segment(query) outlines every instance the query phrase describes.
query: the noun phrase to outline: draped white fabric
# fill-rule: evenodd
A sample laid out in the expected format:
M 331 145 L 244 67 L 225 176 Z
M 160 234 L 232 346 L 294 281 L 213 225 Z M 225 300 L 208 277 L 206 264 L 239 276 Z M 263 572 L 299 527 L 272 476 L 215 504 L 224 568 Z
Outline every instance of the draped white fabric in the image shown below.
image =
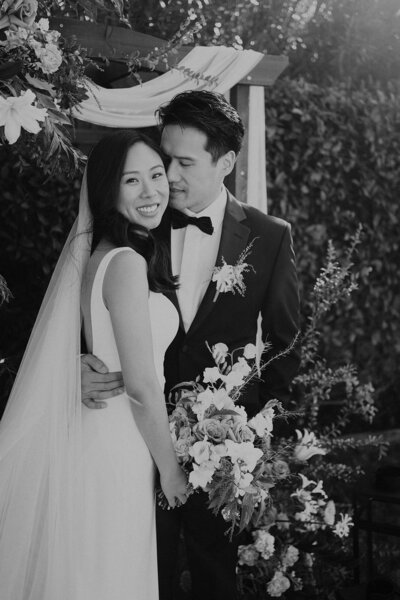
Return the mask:
M 72 114 L 75 118 L 88 122 L 109 127 L 126 128 L 154 126 L 156 123 L 155 112 L 158 107 L 172 99 L 175 95 L 186 90 L 195 89 L 211 89 L 217 92 L 224 93 L 232 87 L 254 68 L 257 63 L 263 58 L 263 54 L 252 50 L 238 51 L 232 48 L 222 47 L 198 47 L 192 49 L 184 59 L 174 68 L 166 73 L 152 80 L 130 88 L 105 89 L 93 84 L 89 84 L 90 97 L 79 105 Z M 198 81 L 189 76 L 189 72 L 202 75 Z
M 247 198 L 248 203 L 267 214 L 267 193 L 266 170 L 265 133 L 265 105 L 264 88 L 261 86 L 250 86 L 249 97 L 249 113 L 248 136 L 248 151 Z
M 0 596 L 2 600 L 70 600 L 75 596 L 72 588 L 78 565 L 73 550 L 80 527 L 78 518 L 82 489 L 79 483 L 79 470 L 81 430 L 80 363 L 80 289 L 82 276 L 90 251 L 90 218 L 85 181 L 82 187 L 79 215 L 61 254 L 42 304 L 0 426 Z

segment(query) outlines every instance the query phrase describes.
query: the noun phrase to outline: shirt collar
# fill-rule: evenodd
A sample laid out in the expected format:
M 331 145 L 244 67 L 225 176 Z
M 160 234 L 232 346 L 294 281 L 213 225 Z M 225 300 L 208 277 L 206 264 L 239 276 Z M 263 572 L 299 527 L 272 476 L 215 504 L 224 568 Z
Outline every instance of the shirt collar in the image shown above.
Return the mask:
M 224 217 L 227 200 L 227 189 L 223 186 L 220 193 L 214 201 L 208 206 L 200 212 L 196 213 L 186 208 L 183 212 L 190 216 L 197 217 L 201 217 L 205 216 L 210 217 L 212 223 L 214 228 L 219 226 L 222 222 Z

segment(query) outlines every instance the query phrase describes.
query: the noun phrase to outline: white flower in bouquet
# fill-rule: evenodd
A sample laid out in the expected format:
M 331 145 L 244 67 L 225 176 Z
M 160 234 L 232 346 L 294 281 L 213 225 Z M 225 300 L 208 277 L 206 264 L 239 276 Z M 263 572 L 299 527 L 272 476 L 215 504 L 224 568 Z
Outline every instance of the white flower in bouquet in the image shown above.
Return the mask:
M 326 505 L 324 511 L 324 522 L 329 526 L 333 526 L 335 522 L 336 509 L 335 504 L 333 500 L 329 500 Z
M 222 358 L 226 357 L 228 354 L 229 350 L 227 345 L 223 343 L 220 342 L 212 346 L 212 350 L 215 354 L 220 356 Z
M 21 128 L 31 133 L 37 134 L 41 128 L 38 121 L 44 121 L 47 114 L 47 110 L 32 106 L 37 96 L 30 90 L 21 93 L 20 97 L 11 96 L 7 98 L 0 97 L 0 126 L 4 126 L 4 130 L 5 136 L 10 144 L 15 143 L 21 134 Z
M 277 571 L 274 575 L 272 579 L 267 585 L 267 590 L 268 594 L 272 597 L 280 597 L 290 586 L 290 580 L 285 576 L 283 572 Z
M 37 23 L 37 28 L 41 31 L 43 32 L 47 32 L 49 29 L 49 19 L 45 18 L 40 18 L 38 22 Z
M 282 564 L 285 570 L 286 569 L 292 567 L 298 560 L 300 554 L 298 548 L 292 545 L 289 545 L 286 550 L 281 559 Z
M 209 383 L 213 384 L 217 382 L 217 381 L 221 379 L 221 374 L 218 368 L 219 367 L 209 367 L 204 370 L 203 375 L 203 382 L 205 383 Z
M 314 433 L 308 431 L 306 428 L 302 434 L 298 429 L 296 431 L 298 442 L 294 449 L 294 457 L 299 461 L 304 462 L 308 460 L 313 456 L 318 454 L 321 455 L 325 455 L 327 451 L 319 445 L 319 443 Z
M 216 469 L 216 464 L 211 461 L 204 461 L 201 465 L 193 464 L 193 469 L 189 475 L 189 482 L 193 487 L 195 489 L 199 487 L 204 490 L 212 480 L 214 474 Z
M 256 416 L 249 420 L 248 424 L 256 433 L 259 437 L 263 437 L 265 435 L 271 435 L 273 428 L 273 419 L 275 415 L 273 408 L 267 408 L 260 412 Z
M 253 532 L 254 542 L 254 546 L 264 559 L 267 560 L 274 554 L 275 550 L 275 537 L 265 530 L 260 529 Z
M 231 391 L 235 388 L 242 386 L 244 383 L 245 378 L 248 373 L 246 373 L 242 370 L 238 369 L 233 369 L 226 375 L 221 375 L 221 379 L 224 381 L 226 388 L 227 392 Z
M 243 355 L 245 359 L 255 359 L 257 351 L 256 346 L 255 344 L 248 343 L 244 348 Z
M 211 456 L 211 445 L 205 437 L 203 440 L 195 442 L 190 449 L 189 454 L 194 458 L 195 462 L 199 465 L 210 460 Z
M 348 536 L 350 532 L 350 527 L 353 526 L 353 522 L 350 516 L 347 514 L 340 513 L 341 520 L 337 522 L 333 530 L 334 534 L 341 538 L 345 537 L 349 537 Z
M 236 497 L 244 495 L 248 489 L 253 480 L 253 475 L 247 471 L 244 471 L 240 469 L 239 465 L 234 465 L 232 470 L 237 488 L 236 493 Z
M 204 391 L 199 393 L 194 403 L 193 402 L 192 410 L 195 415 L 197 415 L 198 420 L 203 420 L 206 410 L 212 405 L 214 405 L 214 393 L 211 389 L 207 389 Z
M 213 405 L 219 410 L 233 410 L 238 414 L 238 406 L 236 406 L 234 402 L 227 392 L 224 388 L 220 388 L 215 391 L 213 397 Z
M 44 47 L 42 46 L 35 48 L 36 55 L 39 59 L 37 66 L 46 74 L 50 74 L 56 72 L 62 64 L 62 55 L 58 47 L 53 43 L 47 43 Z
M 226 449 L 226 455 L 230 457 L 233 463 L 240 463 L 240 468 L 244 471 L 253 471 L 258 461 L 263 455 L 263 450 L 254 447 L 252 442 L 247 442 L 237 443 L 227 439 L 225 443 Z
M 238 549 L 238 559 L 239 565 L 254 566 L 259 558 L 259 553 L 252 544 L 247 545 L 240 545 Z

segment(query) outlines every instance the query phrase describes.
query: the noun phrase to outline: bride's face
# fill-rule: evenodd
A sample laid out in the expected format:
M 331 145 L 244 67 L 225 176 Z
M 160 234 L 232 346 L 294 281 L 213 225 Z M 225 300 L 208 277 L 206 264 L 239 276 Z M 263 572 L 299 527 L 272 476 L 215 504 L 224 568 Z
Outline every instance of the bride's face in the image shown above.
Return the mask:
M 152 229 L 158 226 L 168 203 L 169 187 L 163 163 L 159 155 L 151 148 L 142 142 L 138 142 L 129 149 L 126 159 L 120 183 L 116 209 L 132 223 L 141 225 L 148 229 Z

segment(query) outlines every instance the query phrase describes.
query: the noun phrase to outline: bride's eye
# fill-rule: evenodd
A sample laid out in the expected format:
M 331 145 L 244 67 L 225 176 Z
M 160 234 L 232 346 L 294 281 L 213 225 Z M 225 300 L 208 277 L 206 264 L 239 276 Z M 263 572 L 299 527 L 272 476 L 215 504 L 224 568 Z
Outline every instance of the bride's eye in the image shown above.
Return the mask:
M 125 183 L 137 183 L 138 181 L 139 180 L 135 177 L 131 176 L 126 179 Z
M 165 174 L 165 172 L 161 171 L 159 172 L 157 172 L 153 174 L 153 179 L 157 179 L 164 176 Z

